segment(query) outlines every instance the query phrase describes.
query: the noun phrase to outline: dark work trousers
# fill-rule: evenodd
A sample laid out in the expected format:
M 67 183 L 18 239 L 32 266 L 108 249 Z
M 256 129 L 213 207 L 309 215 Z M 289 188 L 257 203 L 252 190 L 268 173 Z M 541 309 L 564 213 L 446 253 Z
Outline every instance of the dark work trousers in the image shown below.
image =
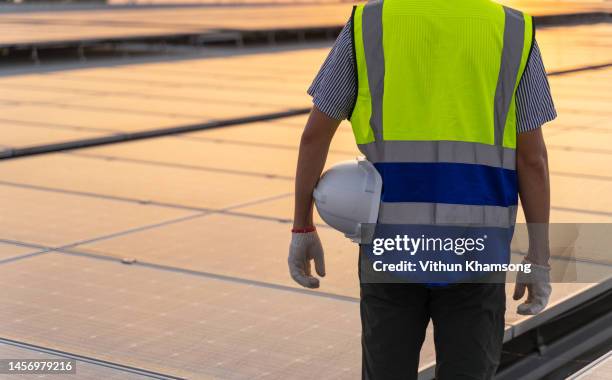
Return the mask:
M 493 378 L 500 359 L 504 333 L 505 293 L 505 284 L 457 284 L 440 287 L 428 287 L 422 284 L 378 283 L 362 283 L 360 307 L 362 327 L 362 378 L 369 380 L 406 380 L 417 379 L 420 352 L 430 318 L 433 323 L 436 354 L 436 379 L 441 380 L 481 380 Z

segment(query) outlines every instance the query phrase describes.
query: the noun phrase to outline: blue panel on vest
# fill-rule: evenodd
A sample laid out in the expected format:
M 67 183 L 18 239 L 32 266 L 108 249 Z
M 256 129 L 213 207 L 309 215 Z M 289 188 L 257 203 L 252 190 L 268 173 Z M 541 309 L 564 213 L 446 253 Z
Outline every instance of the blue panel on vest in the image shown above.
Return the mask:
M 383 180 L 383 190 L 381 200 L 385 202 L 418 202 L 475 205 L 486 205 L 507 207 L 518 204 L 518 188 L 516 171 L 507 169 L 475 164 L 449 163 L 401 163 L 376 163 L 375 165 Z

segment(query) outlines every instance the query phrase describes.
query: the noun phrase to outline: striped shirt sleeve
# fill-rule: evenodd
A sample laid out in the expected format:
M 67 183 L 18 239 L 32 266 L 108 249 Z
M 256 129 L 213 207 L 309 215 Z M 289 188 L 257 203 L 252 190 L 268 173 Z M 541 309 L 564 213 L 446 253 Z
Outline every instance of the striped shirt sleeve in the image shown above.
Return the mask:
M 334 119 L 339 120 L 347 119 L 349 116 L 356 98 L 357 91 L 356 74 L 356 70 L 352 52 L 351 23 L 350 19 L 343 28 L 338 36 L 334 45 L 308 90 L 308 94 L 313 97 L 313 103 L 317 108 L 328 116 Z
M 516 99 L 517 121 L 517 129 L 519 133 L 533 130 L 539 128 L 544 124 L 555 119 L 557 115 L 554 105 L 545 69 L 537 41 L 534 40 L 534 44 L 522 77 L 517 88 Z
M 313 97 L 313 104 L 321 111 L 331 118 L 338 120 L 347 119 L 350 115 L 357 93 L 356 70 L 352 55 L 351 20 L 349 20 L 340 33 L 336 40 L 334 45 L 308 90 L 308 94 Z M 517 108 L 517 129 L 519 133 L 535 129 L 556 118 L 556 114 L 541 54 L 536 41 L 534 41 L 534 45 L 528 60 L 527 65 L 518 86 L 516 98 Z

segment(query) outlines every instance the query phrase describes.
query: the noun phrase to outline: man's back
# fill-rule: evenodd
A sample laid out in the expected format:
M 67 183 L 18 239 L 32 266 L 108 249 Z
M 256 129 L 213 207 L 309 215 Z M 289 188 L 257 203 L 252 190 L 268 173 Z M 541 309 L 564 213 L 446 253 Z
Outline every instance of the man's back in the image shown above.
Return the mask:
M 385 62 L 384 85 L 384 97 L 395 101 L 384 102 L 383 122 L 386 127 L 384 137 L 393 140 L 458 140 L 494 144 L 494 102 L 490 101 L 498 84 L 501 65 L 505 63 L 519 65 L 524 41 L 522 24 L 520 30 L 504 31 L 504 7 L 485 0 L 449 1 L 416 1 L 388 0 L 384 3 L 382 17 L 383 26 L 382 41 Z M 518 62 L 504 62 L 503 56 L 504 50 L 516 49 L 518 53 Z M 505 42 L 505 33 L 510 34 Z
M 355 7 L 352 19 L 353 24 L 352 37 L 358 89 L 355 104 L 350 119 L 357 144 L 368 160 L 374 163 L 381 175 L 384 184 L 378 221 L 383 224 L 448 224 L 487 225 L 511 228 L 514 222 L 518 197 L 515 168 L 516 126 L 515 95 L 532 43 L 532 25 L 530 16 L 484 0 L 469 0 L 465 2 L 388 0 L 371 2 Z

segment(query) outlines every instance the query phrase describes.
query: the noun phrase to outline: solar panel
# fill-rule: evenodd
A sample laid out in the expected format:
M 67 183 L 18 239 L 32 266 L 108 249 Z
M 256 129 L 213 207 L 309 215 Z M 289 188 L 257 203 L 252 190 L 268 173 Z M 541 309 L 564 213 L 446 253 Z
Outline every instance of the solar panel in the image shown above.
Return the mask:
M 0 238 L 2 239 L 49 246 L 57 246 L 115 233 L 143 226 L 186 216 L 195 212 L 175 209 L 82 196 L 12 186 L 0 185 L 0 198 L 11 201 L 0 202 L 0 213 L 3 217 Z
M 0 261 L 36 252 L 40 251 L 41 249 L 14 244 L 0 242 Z
M 128 38 L 193 33 L 204 33 L 222 29 L 242 29 L 251 30 L 305 27 L 317 27 L 341 24 L 350 14 L 350 6 L 345 4 L 319 4 L 315 5 L 304 5 L 286 6 L 274 8 L 257 6 L 235 7 L 215 7 L 193 8 L 176 7 L 129 9 L 115 8 L 84 10 L 74 10 L 70 12 L 48 12 L 4 13 L 0 19 L 3 24 L 8 24 L 11 28 L 6 30 L 4 38 L 0 40 L 0 45 L 29 44 L 42 44 L 52 42 L 84 41 L 116 37 Z
M 97 380 L 101 379 L 116 380 L 141 380 L 150 379 L 153 377 L 128 372 L 127 370 L 122 370 L 110 367 L 104 363 L 95 364 L 89 361 L 76 360 L 76 373 L 69 375 L 69 379 L 80 380 Z M 0 342 L 0 357 L 5 359 L 38 360 L 70 360 L 70 356 L 66 356 L 53 354 L 43 349 L 41 350 L 34 348 L 26 348 L 27 346 L 17 344 L 16 345 Z M 58 379 L 58 374 L 38 374 L 34 375 L 18 374 L 17 378 L 26 380 L 35 379 Z
M 8 152 L 12 149 L 39 145 L 52 144 L 84 139 L 94 138 L 108 134 L 103 132 L 76 130 L 70 127 L 46 126 L 38 125 L 34 124 L 6 122 L 0 121 L 1 126 L 0 131 L 0 141 L 2 141 L 4 146 L 0 148 L 0 157 L 3 151 Z
M 229 128 L 211 129 L 199 132 L 189 133 L 175 136 L 179 138 L 194 139 L 208 141 L 215 141 L 266 147 L 275 147 L 289 149 L 296 149 L 298 148 L 303 128 L 306 124 L 307 116 L 299 116 L 291 118 L 284 118 L 279 120 L 246 124 Z M 349 123 L 345 121 L 339 127 L 331 143 L 330 152 L 338 154 L 348 154 L 353 157 L 361 155 L 356 146 L 354 137 Z M 295 123 L 295 127 L 288 126 L 280 121 L 284 121 Z
M 296 149 L 285 149 L 280 147 L 268 146 L 248 145 L 231 142 L 209 141 L 167 137 L 120 144 L 116 144 L 92 148 L 78 152 L 78 154 L 97 155 L 108 157 L 114 157 L 118 159 L 139 160 L 153 163 L 181 165 L 188 167 L 200 168 L 206 168 L 221 172 L 236 173 L 261 177 L 281 177 L 287 180 L 292 180 L 295 173 L 298 153 Z M 337 153 L 331 152 L 328 156 L 328 166 L 336 162 L 354 158 L 357 154 L 356 149 L 343 153 Z M 172 154 L 159 155 L 154 152 L 172 152 Z
M 216 163 L 210 163 L 213 170 L 205 170 L 177 165 L 166 165 L 137 162 L 126 162 L 96 158 L 62 154 L 55 154 L 7 161 L 0 165 L 0 176 L 6 181 L 72 191 L 77 191 L 106 196 L 122 197 L 137 201 L 152 201 L 169 203 L 182 206 L 212 208 L 219 209 L 275 197 L 292 192 L 292 182 L 286 179 L 277 179 L 251 175 L 243 175 L 214 170 Z M 158 156 L 164 154 L 152 151 L 151 153 Z
M 29 343 L 179 376 L 195 377 L 252 378 L 272 372 L 275 377 L 305 378 L 314 373 L 320 373 L 327 378 L 355 378 L 360 371 L 360 336 L 358 304 L 303 294 L 229 282 L 101 260 L 57 254 L 49 254 L 0 266 L 0 284 L 3 289 L 1 328 L 7 338 L 18 339 Z
M 3 118 L 13 121 L 17 121 L 27 124 L 47 123 L 65 127 L 77 127 L 86 130 L 98 131 L 102 130 L 107 131 L 106 136 L 120 132 L 127 132 L 143 130 L 165 128 L 202 122 L 202 118 L 191 116 L 192 117 L 140 113 L 120 112 L 112 112 L 108 110 L 74 107 L 67 109 L 59 105 L 18 105 L 3 114 Z
M 140 261 L 214 274 L 299 288 L 289 276 L 287 266 L 287 255 L 290 236 L 288 224 L 228 215 L 209 215 L 203 217 L 106 240 L 99 241 L 75 247 L 76 250 L 117 257 L 134 258 Z M 358 247 L 339 233 L 322 227 L 319 232 L 326 251 L 327 276 L 321 281 L 321 291 L 355 297 L 359 297 L 359 286 L 357 272 Z
M 310 102 L 304 90 L 326 53 L 326 49 L 287 51 L 277 49 L 266 53 L 228 56 L 213 58 L 208 57 L 162 62 L 154 61 L 124 66 L 120 60 L 116 66 L 83 68 L 79 70 L 59 70 L 55 72 L 1 77 L 0 84 L 20 89 L 14 93 L 0 95 L 0 107 L 3 103 L 7 108 L 0 119 L 0 124 L 8 135 L 2 145 L 13 148 L 80 140 L 98 136 L 168 128 L 266 114 L 307 107 Z M 313 63 L 296 68 L 282 69 L 296 60 Z M 48 133 L 35 134 L 34 127 L 49 127 Z M 244 67 L 250 67 L 246 73 Z

